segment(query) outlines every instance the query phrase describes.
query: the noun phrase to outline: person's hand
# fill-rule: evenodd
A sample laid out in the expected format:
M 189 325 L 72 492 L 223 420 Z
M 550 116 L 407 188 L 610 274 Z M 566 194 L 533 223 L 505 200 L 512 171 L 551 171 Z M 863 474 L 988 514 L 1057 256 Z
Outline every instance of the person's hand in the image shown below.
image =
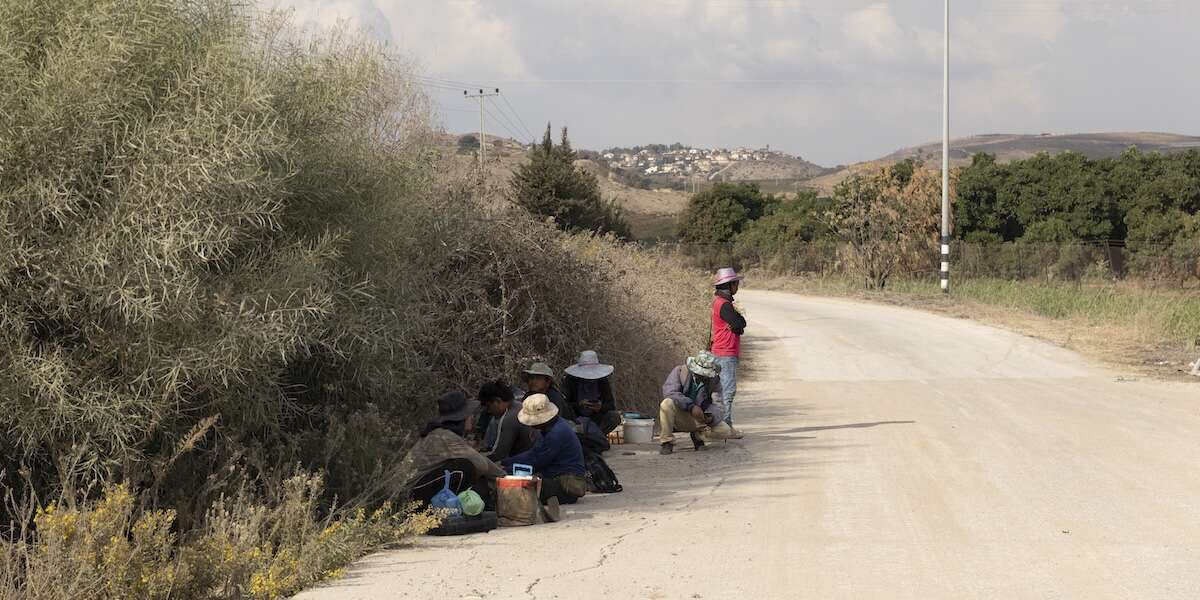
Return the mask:
M 584 401 L 583 406 L 593 412 L 598 412 L 602 406 L 600 402 L 594 401 Z
M 706 416 L 701 407 L 696 405 L 693 405 L 690 410 L 691 415 L 698 421 L 703 423 L 707 422 L 705 421 Z

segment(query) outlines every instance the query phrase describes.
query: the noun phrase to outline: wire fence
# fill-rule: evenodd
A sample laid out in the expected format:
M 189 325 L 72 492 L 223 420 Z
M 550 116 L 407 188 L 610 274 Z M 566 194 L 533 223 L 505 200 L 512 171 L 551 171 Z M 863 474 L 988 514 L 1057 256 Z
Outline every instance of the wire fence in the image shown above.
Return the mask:
M 1192 289 L 1200 286 L 1200 251 L 1162 244 L 1141 244 L 1130 246 L 1121 241 L 1106 241 L 1059 244 L 1037 243 L 972 243 L 957 241 L 951 247 L 951 279 L 1041 280 L 1051 282 L 1076 282 L 1086 280 L 1146 280 L 1162 286 Z M 762 269 L 783 275 L 827 276 L 838 275 L 858 275 L 854 251 L 848 244 L 834 240 L 793 242 L 768 248 L 733 243 L 723 244 L 704 244 L 662 243 L 651 245 L 659 251 L 674 254 L 691 266 L 706 269 L 727 266 Z M 931 244 L 929 248 L 897 259 L 892 276 L 919 278 L 929 277 L 936 278 L 940 268 L 940 256 L 936 247 Z

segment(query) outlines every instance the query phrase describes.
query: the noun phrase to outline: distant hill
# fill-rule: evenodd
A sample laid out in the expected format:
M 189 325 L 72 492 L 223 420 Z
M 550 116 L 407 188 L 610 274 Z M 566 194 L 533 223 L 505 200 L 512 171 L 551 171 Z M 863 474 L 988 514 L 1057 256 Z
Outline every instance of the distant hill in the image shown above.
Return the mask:
M 798 157 L 776 157 L 761 161 L 742 161 L 734 163 L 714 177 L 715 180 L 745 181 L 793 180 L 806 180 L 829 173 L 831 169 L 817 165 Z
M 1095 159 L 1114 157 L 1130 147 L 1136 147 L 1145 152 L 1168 153 L 1200 148 L 1200 137 L 1156 132 L 1118 132 L 1114 133 L 1072 134 L 989 134 L 951 140 L 951 166 L 967 165 L 974 154 L 984 152 L 996 155 L 998 162 L 1008 162 L 1032 157 L 1039 153 L 1057 154 L 1070 151 Z M 879 168 L 910 158 L 923 160 L 932 167 L 941 168 L 941 145 L 940 141 L 899 150 L 879 159 L 861 162 L 831 173 L 810 179 L 806 186 L 827 193 L 831 192 L 834 186 L 852 175 Z

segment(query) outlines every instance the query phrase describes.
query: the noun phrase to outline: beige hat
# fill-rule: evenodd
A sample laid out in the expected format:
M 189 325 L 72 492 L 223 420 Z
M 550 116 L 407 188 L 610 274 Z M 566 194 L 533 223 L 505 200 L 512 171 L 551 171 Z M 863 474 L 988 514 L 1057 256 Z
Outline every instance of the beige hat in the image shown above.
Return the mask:
M 551 402 L 549 398 L 544 394 L 533 394 L 526 398 L 518 415 L 518 420 L 523 424 L 529 426 L 535 426 L 543 424 L 551 420 L 558 414 L 559 410 L 557 406 Z

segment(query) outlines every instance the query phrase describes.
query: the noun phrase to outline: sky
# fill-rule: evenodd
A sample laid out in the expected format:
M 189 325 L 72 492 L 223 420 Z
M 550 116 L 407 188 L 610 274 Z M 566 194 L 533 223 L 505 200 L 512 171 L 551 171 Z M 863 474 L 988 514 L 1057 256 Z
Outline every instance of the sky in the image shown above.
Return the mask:
M 487 99 L 486 130 L 529 141 L 549 124 L 568 127 L 574 146 L 588 149 L 674 142 L 703 147 L 772 147 L 829 167 L 877 158 L 898 149 L 941 139 L 943 1 L 939 0 L 276 0 L 299 24 L 314 28 L 343 25 L 369 32 L 418 65 L 447 132 L 478 130 L 479 102 L 462 98 L 462 87 L 500 89 L 502 97 Z M 1149 131 L 1200 135 L 1200 43 L 1200 0 L 951 0 L 951 136 L 989 133 Z

